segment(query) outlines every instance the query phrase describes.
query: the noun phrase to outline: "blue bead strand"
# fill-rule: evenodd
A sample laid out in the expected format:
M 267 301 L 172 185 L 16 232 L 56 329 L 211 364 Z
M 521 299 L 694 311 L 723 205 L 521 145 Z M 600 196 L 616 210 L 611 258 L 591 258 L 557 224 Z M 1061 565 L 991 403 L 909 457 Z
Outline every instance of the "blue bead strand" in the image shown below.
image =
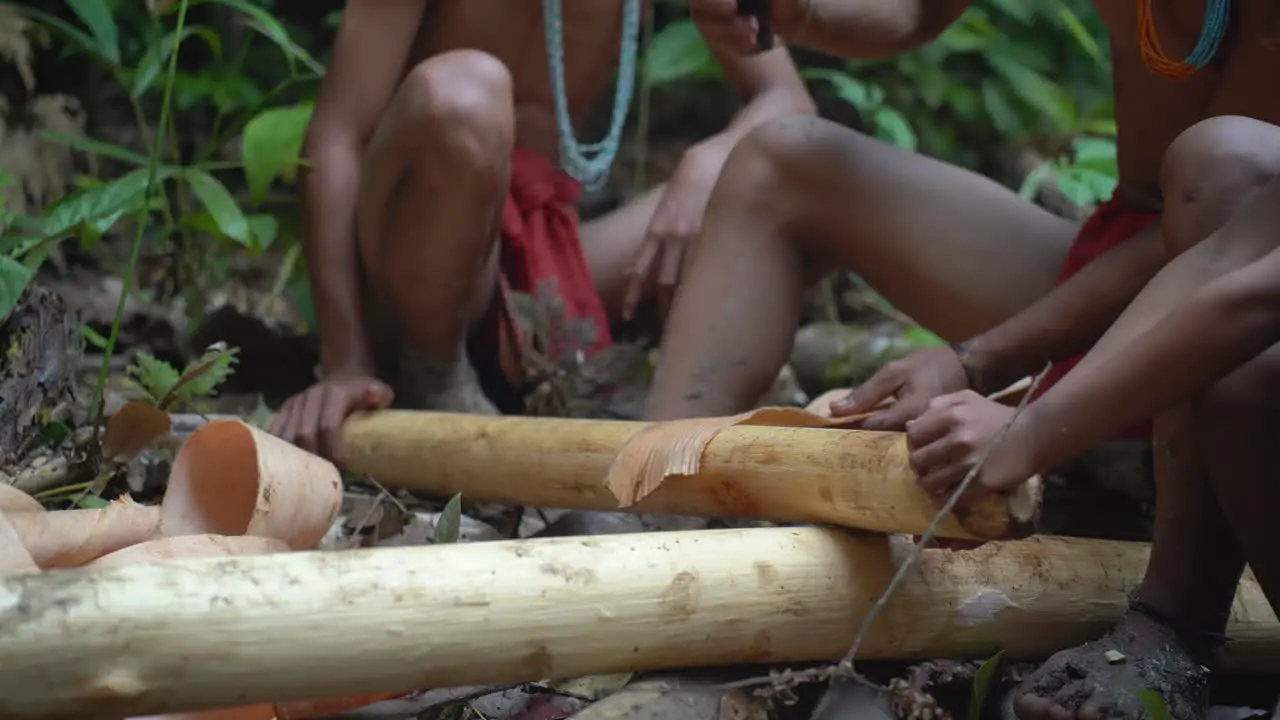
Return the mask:
M 1202 69 L 1209 64 L 1217 53 L 1225 36 L 1230 14 L 1230 0 L 1207 0 L 1206 4 L 1204 25 L 1199 39 L 1192 52 L 1184 62 L 1189 65 L 1198 69 Z
M 598 189 L 605 184 L 619 148 L 621 136 L 633 96 L 640 24 L 640 0 L 624 0 L 620 60 L 610 127 L 604 139 L 595 143 L 578 143 L 569 110 L 564 78 L 564 52 L 562 10 L 562 0 L 542 0 L 542 4 L 549 70 L 557 117 L 562 168 L 588 190 Z

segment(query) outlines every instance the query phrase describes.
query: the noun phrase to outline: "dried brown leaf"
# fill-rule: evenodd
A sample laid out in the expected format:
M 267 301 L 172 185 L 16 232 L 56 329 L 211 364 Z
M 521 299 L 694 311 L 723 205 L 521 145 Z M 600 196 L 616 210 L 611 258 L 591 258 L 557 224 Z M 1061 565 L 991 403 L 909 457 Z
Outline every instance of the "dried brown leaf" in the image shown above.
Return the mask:
M 171 428 L 170 416 L 165 412 L 146 402 L 134 400 L 127 403 L 114 414 L 107 425 L 102 438 L 102 455 L 105 461 L 122 464 L 129 462 L 156 440 L 169 432 Z

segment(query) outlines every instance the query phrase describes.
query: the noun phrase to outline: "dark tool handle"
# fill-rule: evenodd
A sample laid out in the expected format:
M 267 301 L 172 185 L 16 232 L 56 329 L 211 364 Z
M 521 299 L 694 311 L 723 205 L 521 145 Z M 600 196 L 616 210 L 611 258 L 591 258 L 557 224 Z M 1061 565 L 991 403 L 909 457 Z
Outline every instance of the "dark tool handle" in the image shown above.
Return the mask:
M 771 22 L 772 16 L 772 0 L 738 0 L 738 14 L 756 17 L 758 30 L 757 39 L 757 52 L 767 51 L 772 48 L 774 39 Z

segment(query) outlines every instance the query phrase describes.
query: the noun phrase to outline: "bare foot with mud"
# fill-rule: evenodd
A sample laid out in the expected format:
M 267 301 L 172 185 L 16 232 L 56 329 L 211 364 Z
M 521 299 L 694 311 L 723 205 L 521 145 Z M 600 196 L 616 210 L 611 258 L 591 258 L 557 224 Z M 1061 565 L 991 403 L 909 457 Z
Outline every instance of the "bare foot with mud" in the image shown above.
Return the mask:
M 1130 610 L 1108 635 L 1099 640 L 1055 654 L 1007 697 L 1005 713 L 1007 720 L 1105 720 L 1116 718 L 1142 718 L 1147 711 L 1142 696 L 1154 693 L 1162 698 L 1173 720 L 1201 720 L 1209 709 L 1208 670 L 1194 660 L 1184 644 L 1173 631 L 1144 614 Z
M 477 374 L 471 362 L 464 357 L 446 368 L 406 352 L 401 356 L 397 400 L 406 406 L 415 409 L 439 412 L 491 415 L 500 415 L 499 411 L 483 390 Z

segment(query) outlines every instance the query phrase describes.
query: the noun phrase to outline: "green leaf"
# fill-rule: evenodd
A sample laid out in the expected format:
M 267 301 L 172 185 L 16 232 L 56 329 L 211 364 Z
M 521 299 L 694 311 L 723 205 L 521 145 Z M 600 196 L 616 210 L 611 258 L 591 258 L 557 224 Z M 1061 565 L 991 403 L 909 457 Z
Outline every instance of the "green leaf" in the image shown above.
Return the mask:
M 48 210 L 45 216 L 43 231 L 50 238 L 62 237 L 76 231 L 83 223 L 96 221 L 134 211 L 143 206 L 148 178 L 147 168 L 139 168 L 98 187 L 90 189 L 68 196 Z M 159 169 L 157 181 L 164 179 L 169 173 L 164 169 Z
M 300 162 L 305 135 L 311 118 L 313 106 L 310 102 L 292 106 L 269 108 L 257 114 L 245 125 L 242 142 L 242 162 L 252 202 L 259 203 L 264 201 L 272 183 L 279 177 L 290 177 Z
M 1026 200 L 1031 201 L 1036 198 L 1040 185 L 1044 180 L 1055 172 L 1054 164 L 1050 161 L 1045 161 L 1032 170 L 1023 180 L 1018 192 L 1019 196 Z
M 204 39 L 217 59 L 221 59 L 221 42 L 216 32 L 206 26 L 189 26 L 183 28 L 180 37 L 176 30 L 163 37 L 158 43 L 153 44 L 139 62 L 134 72 L 132 86 L 130 90 L 132 97 L 139 98 L 149 90 L 161 72 L 167 65 L 172 55 L 189 36 L 196 35 Z
M 85 493 L 78 497 L 75 502 L 76 506 L 86 509 L 101 509 L 109 506 L 109 501 L 96 494 L 90 493 Z M 96 1 L 101 2 L 101 0 Z
M 999 82 L 992 78 L 985 78 L 982 84 L 982 97 L 987 113 L 996 129 L 1003 134 L 1016 136 L 1023 134 L 1023 125 L 1018 113 L 1008 101 L 1005 88 Z
M 245 0 L 191 0 L 190 6 L 207 3 L 213 3 L 232 8 L 249 17 L 251 21 L 246 25 L 271 40 L 285 55 L 289 62 L 292 70 L 294 60 L 300 60 L 319 75 L 325 70 L 309 53 L 294 42 L 286 29 L 271 13 Z
M 451 544 L 457 542 L 459 537 L 461 521 L 461 493 L 457 493 L 448 502 L 437 520 L 435 530 L 435 544 Z
M 1076 181 L 1088 189 L 1091 202 L 1103 202 L 1112 196 L 1118 184 L 1118 180 L 1114 174 L 1110 175 L 1098 172 L 1082 166 L 1071 167 L 1071 173 Z
M 906 329 L 903 334 L 903 338 L 911 345 L 918 348 L 945 347 L 948 343 L 943 339 L 922 326 L 916 325 Z
M 34 275 L 33 271 L 24 264 L 7 255 L 0 257 L 0 323 L 7 319 L 16 307 L 24 292 Z
M 279 230 L 279 221 L 276 216 L 269 214 L 253 214 L 246 217 L 253 238 L 252 249 L 259 252 L 269 249 L 276 240 Z
M 211 397 L 216 393 L 217 389 L 234 371 L 234 366 L 237 361 L 238 348 L 228 347 L 223 344 L 214 344 L 202 356 L 191 361 L 184 369 L 178 381 L 170 391 L 173 397 L 186 402 L 199 398 Z M 168 405 L 169 397 L 163 395 L 160 399 L 160 405 Z
M 184 171 L 183 176 L 206 210 L 213 219 L 222 235 L 244 246 L 251 246 L 253 242 L 252 232 L 246 219 L 232 195 L 220 181 L 204 170 L 189 168 Z
M 155 402 L 170 394 L 174 387 L 179 383 L 181 376 L 173 366 L 166 362 L 158 359 L 144 351 L 138 351 L 125 373 Z
M 967 720 L 981 720 L 981 712 L 985 705 L 993 683 L 998 673 L 1006 651 L 1001 650 L 982 664 L 975 675 L 973 683 L 973 688 L 967 714 Z
M 1118 177 L 1117 149 L 1115 141 L 1111 139 L 1097 138 L 1082 136 L 1073 141 L 1072 152 L 1075 164 L 1101 174 Z
M 1146 717 L 1150 720 L 1173 720 L 1167 703 L 1163 697 L 1158 693 L 1152 690 L 1141 690 L 1137 695 L 1144 709 Z
M 1095 198 L 1092 188 L 1087 184 L 1068 166 L 1063 166 L 1058 163 L 1053 163 L 1053 174 L 1059 188 L 1075 205 L 1082 206 L 1091 203 Z
M 1080 19 L 1062 0 L 1056 0 L 1056 11 L 1058 19 L 1067 30 L 1077 45 L 1089 55 L 1099 66 L 1104 68 L 1108 66 L 1108 60 L 1099 42 L 1093 37 Z
M 80 333 L 89 344 L 99 349 L 105 349 L 108 344 L 108 339 L 97 332 L 87 325 L 80 325 Z
M 1067 95 L 1063 89 L 1035 71 L 1027 68 L 1023 65 L 997 55 L 987 54 L 987 60 L 994 70 L 1008 82 L 1019 98 L 1050 121 L 1061 131 L 1066 131 L 1075 124 L 1075 107 L 1071 97 Z
M 113 144 L 92 139 L 87 137 L 47 130 L 43 130 L 39 133 L 42 139 L 91 155 L 108 158 L 135 165 L 144 166 L 148 164 L 149 158 L 141 154 Z
M 843 71 L 818 68 L 809 68 L 802 73 L 806 79 L 822 81 L 828 83 L 839 98 L 860 112 L 870 111 L 880 100 L 870 86 Z
M 717 78 L 722 72 L 709 47 L 691 19 L 686 18 L 668 24 L 653 37 L 644 55 L 643 66 L 645 80 L 652 88 L 667 85 L 683 80 Z
M 112 15 L 110 6 L 102 0 L 67 0 L 71 8 L 89 30 L 98 48 L 104 57 L 117 65 L 120 61 L 120 55 L 117 25 Z
M 883 105 L 875 109 L 874 114 L 875 133 L 877 137 L 896 146 L 913 152 L 917 150 L 918 141 L 915 133 L 906 117 L 896 109 Z

